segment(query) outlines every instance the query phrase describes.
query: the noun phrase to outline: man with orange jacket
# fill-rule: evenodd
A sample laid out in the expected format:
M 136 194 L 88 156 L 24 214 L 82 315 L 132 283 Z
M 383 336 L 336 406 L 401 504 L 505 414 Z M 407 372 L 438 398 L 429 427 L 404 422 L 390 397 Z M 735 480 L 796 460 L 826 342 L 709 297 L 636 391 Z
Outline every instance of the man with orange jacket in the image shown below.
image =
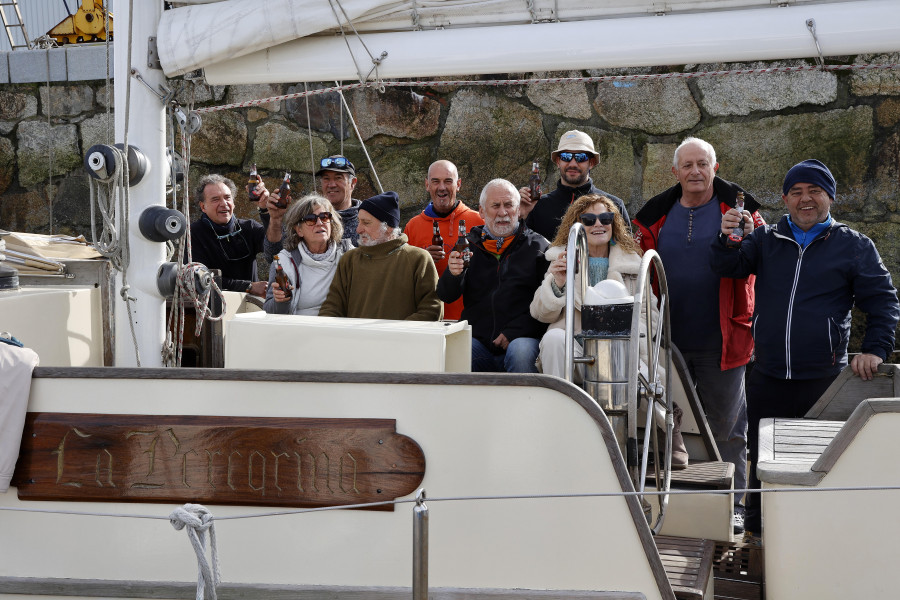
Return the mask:
M 474 226 L 485 224 L 477 211 L 470 208 L 457 199 L 457 193 L 461 187 L 461 183 L 456 166 L 452 162 L 445 160 L 438 160 L 429 167 L 425 187 L 430 196 L 431 201 L 422 212 L 411 219 L 407 224 L 404 231 L 411 245 L 423 248 L 431 255 L 440 276 L 447 267 L 448 257 L 459 236 L 459 222 L 465 221 L 466 233 Z M 459 299 L 444 306 L 444 318 L 450 320 L 459 320 L 463 307 L 463 298 Z M 443 240 L 443 246 L 432 245 L 434 223 L 437 223 Z

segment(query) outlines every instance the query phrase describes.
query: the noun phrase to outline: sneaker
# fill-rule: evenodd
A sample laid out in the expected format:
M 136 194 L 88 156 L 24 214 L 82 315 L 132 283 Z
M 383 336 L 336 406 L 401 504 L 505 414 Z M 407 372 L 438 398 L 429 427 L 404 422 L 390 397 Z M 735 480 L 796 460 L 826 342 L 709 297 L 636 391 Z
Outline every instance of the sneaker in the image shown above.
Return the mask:
M 748 546 L 758 547 L 762 547 L 762 541 L 760 536 L 753 531 L 747 530 L 744 534 L 742 541 L 742 543 Z
M 738 535 L 745 533 L 744 518 L 744 512 L 743 507 L 735 507 L 733 517 L 733 534 Z

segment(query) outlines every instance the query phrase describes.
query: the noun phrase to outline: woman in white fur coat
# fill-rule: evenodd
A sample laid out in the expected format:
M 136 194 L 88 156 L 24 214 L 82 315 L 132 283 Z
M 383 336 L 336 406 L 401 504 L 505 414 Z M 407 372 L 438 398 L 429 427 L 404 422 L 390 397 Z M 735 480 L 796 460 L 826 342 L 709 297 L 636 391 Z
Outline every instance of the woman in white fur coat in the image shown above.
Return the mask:
M 263 308 L 266 312 L 276 314 L 317 315 L 329 289 L 341 256 L 352 247 L 349 239 L 342 239 L 343 228 L 340 216 L 327 199 L 317 194 L 310 194 L 301 198 L 288 209 L 283 219 L 285 231 L 283 249 L 270 266 L 269 284 Z M 289 298 L 275 280 L 277 263 L 280 263 L 290 283 L 292 294 Z
M 556 236 L 545 255 L 550 265 L 542 283 L 536 292 L 530 307 L 531 316 L 540 321 L 551 324 L 540 343 L 539 365 L 543 373 L 564 377 L 565 362 L 565 312 L 566 252 L 569 230 L 576 220 L 581 220 L 587 235 L 589 262 L 588 266 L 589 284 L 593 285 L 605 279 L 611 279 L 624 284 L 629 294 L 633 294 L 642 258 L 641 249 L 631 235 L 615 205 L 610 199 L 599 195 L 585 195 L 575 200 L 564 215 Z M 576 290 L 575 304 L 580 308 L 582 300 L 580 290 Z M 575 317 L 576 332 L 580 330 L 580 310 Z M 579 349 L 576 343 L 576 353 L 580 354 Z

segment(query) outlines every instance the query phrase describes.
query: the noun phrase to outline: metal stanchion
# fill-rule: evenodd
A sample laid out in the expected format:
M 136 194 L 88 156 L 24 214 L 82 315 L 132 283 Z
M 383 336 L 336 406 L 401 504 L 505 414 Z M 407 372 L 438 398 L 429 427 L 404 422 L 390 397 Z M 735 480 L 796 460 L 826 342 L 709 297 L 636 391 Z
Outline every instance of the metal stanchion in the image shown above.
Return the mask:
M 413 561 L 412 594 L 413 600 L 428 600 L 428 509 L 425 503 L 425 488 L 420 488 L 416 495 L 416 503 L 413 509 Z

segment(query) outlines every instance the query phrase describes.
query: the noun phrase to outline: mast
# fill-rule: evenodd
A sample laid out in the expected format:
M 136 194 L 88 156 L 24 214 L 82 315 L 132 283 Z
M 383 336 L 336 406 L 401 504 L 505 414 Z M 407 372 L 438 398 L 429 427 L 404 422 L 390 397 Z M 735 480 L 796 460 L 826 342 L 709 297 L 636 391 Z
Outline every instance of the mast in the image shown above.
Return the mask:
M 115 297 L 115 366 L 137 366 L 135 343 L 139 351 L 141 366 L 162 367 L 161 349 L 164 339 L 165 303 L 156 286 L 157 270 L 165 258 L 165 247 L 163 243 L 149 241 L 139 233 L 138 217 L 147 207 L 165 204 L 165 107 L 161 99 L 136 80 L 131 78 L 130 99 L 125 97 L 130 76 L 128 54 L 130 48 L 132 68 L 138 71 L 147 83 L 155 89 L 166 81 L 161 69 L 149 67 L 148 39 L 156 36 L 156 28 L 163 11 L 163 0 L 132 0 L 117 3 L 114 49 L 115 111 L 115 138 L 118 143 L 124 142 L 127 117 L 127 143 L 140 149 L 149 163 L 148 171 L 140 182 L 130 188 L 129 227 L 119 235 L 128 236 L 130 247 L 130 263 L 127 269 L 128 294 L 136 300 L 126 303 L 121 296 L 123 273 L 116 272 Z M 131 331 L 131 320 L 134 325 L 134 337 Z

